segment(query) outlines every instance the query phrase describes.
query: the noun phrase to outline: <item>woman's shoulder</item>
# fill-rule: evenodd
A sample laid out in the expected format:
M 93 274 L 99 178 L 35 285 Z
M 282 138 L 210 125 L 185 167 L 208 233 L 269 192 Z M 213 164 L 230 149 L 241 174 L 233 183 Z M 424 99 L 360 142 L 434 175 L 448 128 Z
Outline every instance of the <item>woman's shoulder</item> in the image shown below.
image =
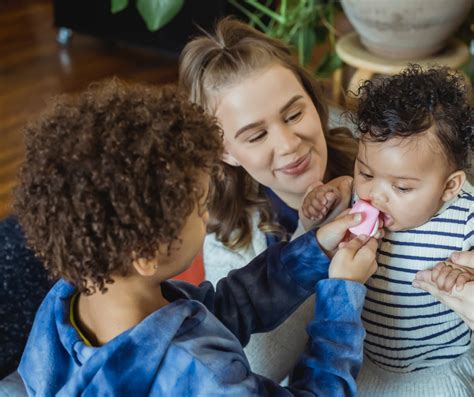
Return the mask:
M 259 229 L 260 217 L 259 213 L 255 211 L 252 216 L 251 233 L 252 238 L 248 245 L 244 247 L 235 248 L 231 248 L 227 246 L 221 241 L 217 237 L 215 233 L 206 234 L 203 250 L 203 256 L 204 266 L 206 274 L 206 278 L 214 284 L 220 279 L 228 274 L 232 270 L 240 268 L 244 266 L 267 248 L 267 245 L 265 233 Z

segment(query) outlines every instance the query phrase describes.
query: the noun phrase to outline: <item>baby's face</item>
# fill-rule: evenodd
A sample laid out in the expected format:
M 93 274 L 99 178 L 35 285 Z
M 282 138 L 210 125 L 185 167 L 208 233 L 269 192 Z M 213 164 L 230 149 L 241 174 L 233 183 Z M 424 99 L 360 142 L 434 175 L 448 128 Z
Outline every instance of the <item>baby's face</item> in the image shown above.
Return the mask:
M 446 158 L 442 153 L 441 149 L 432 134 L 423 134 L 419 136 L 404 138 L 393 138 L 385 142 L 375 142 L 365 139 L 360 140 L 354 173 L 354 188 L 359 198 L 369 201 L 384 214 L 384 222 L 387 229 L 391 231 L 397 231 L 415 228 L 425 223 L 440 209 L 443 204 L 442 198 L 448 176 L 452 171 Z

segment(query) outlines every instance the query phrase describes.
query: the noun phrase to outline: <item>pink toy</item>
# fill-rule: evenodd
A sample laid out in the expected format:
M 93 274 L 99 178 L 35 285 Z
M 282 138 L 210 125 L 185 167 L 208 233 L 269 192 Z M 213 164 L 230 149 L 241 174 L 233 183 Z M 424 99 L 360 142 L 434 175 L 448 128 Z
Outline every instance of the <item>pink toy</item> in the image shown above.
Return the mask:
M 363 234 L 372 237 L 377 233 L 379 224 L 379 215 L 380 211 L 371 205 L 367 202 L 363 200 L 360 200 L 355 203 L 350 212 L 351 213 L 362 213 L 362 222 L 358 225 L 349 229 L 350 232 L 357 236 Z

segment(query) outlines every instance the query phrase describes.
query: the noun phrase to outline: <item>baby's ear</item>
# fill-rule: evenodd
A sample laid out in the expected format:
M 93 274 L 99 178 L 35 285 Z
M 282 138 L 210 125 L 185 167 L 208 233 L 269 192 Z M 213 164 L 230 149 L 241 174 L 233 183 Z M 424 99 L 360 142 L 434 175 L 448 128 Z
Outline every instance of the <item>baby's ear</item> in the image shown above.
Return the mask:
M 445 186 L 445 189 L 442 196 L 442 201 L 447 202 L 454 198 L 459 192 L 464 184 L 466 180 L 466 175 L 464 171 L 460 170 L 453 173 L 448 176 Z

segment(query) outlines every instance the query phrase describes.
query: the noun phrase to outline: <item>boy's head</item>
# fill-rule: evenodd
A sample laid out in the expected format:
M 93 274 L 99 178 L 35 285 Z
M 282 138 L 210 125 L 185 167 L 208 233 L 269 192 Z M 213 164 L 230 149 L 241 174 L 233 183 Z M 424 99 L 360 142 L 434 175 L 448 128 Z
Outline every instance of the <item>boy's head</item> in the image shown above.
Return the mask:
M 86 91 L 76 96 L 63 96 L 55 98 L 43 116 L 25 130 L 26 156 L 16 194 L 15 208 L 30 245 L 41 257 L 53 277 L 62 277 L 71 282 L 82 292 L 105 291 L 105 285 L 116 276 L 127 276 L 133 269 L 132 263 L 146 264 L 153 263 L 159 255 L 177 259 L 178 272 L 182 271 L 199 249 L 204 235 L 206 216 L 204 207 L 207 196 L 209 174 L 222 155 L 222 141 L 219 126 L 197 106 L 191 104 L 170 87 L 162 89 L 135 84 L 129 85 L 114 79 L 93 85 Z M 193 228 L 199 235 L 189 240 L 184 226 Z M 189 245 L 180 250 L 168 250 L 179 241 Z M 167 274 L 177 273 L 168 265 Z M 201 219 L 201 226 L 197 225 L 195 217 Z
M 469 103 L 466 86 L 461 76 L 446 68 L 435 68 L 424 70 L 419 65 L 412 65 L 401 73 L 392 77 L 365 82 L 359 90 L 358 108 L 353 118 L 359 133 L 359 152 L 356 160 L 354 186 L 359 197 L 369 201 L 385 214 L 385 222 L 388 229 L 394 231 L 417 227 L 427 222 L 440 208 L 443 204 L 456 196 L 465 181 L 464 167 L 466 168 L 474 134 L 474 113 Z

